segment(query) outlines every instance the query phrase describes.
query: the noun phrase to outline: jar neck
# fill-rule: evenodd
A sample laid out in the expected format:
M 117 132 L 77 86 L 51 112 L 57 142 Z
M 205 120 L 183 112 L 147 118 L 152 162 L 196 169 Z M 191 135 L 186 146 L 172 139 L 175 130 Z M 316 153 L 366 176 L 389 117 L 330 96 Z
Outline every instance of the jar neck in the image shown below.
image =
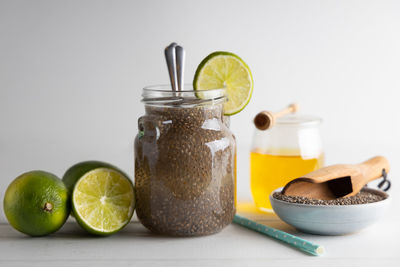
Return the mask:
M 319 118 L 314 116 L 306 115 L 291 114 L 277 119 L 275 126 L 273 128 L 285 130 L 286 129 L 298 130 L 310 128 L 319 128 L 319 124 L 320 125 L 322 120 Z
M 271 132 L 274 131 L 275 133 L 284 132 L 298 132 L 298 131 L 314 129 L 319 130 L 320 126 L 319 122 L 314 124 L 292 124 L 294 125 L 277 124 L 270 130 Z
M 146 115 L 164 116 L 165 118 L 178 119 L 182 121 L 187 121 L 192 119 L 190 118 L 203 119 L 217 118 L 222 120 L 223 114 L 223 105 L 225 101 L 225 89 L 196 90 L 195 91 L 191 85 L 186 85 L 183 91 L 173 91 L 169 85 L 162 85 L 158 86 L 152 86 L 143 88 L 142 97 L 142 101 L 145 106 Z
M 186 86 L 184 91 L 173 91 L 170 86 L 162 85 L 160 86 L 152 86 L 143 88 L 142 97 L 142 102 L 147 106 L 156 106 L 171 107 L 175 108 L 177 107 L 184 108 L 188 107 L 191 108 L 199 106 L 203 106 L 219 104 L 225 102 L 225 89 L 194 90 L 192 87 Z
M 223 103 L 213 103 L 207 104 L 186 106 L 176 105 L 177 106 L 165 105 L 145 105 L 145 109 L 146 115 L 148 115 L 160 117 L 164 117 L 165 120 L 171 119 L 172 120 L 189 121 L 195 118 L 201 118 L 205 120 L 214 118 L 222 121 L 223 115 Z

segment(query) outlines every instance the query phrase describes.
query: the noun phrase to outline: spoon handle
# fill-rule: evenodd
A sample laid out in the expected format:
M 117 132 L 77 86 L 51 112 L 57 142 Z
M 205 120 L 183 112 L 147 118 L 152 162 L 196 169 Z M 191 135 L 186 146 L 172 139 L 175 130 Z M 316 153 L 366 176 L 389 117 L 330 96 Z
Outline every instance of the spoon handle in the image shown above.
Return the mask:
M 178 90 L 181 91 L 183 90 L 184 84 L 184 73 L 185 55 L 185 50 L 179 45 L 175 47 L 176 54 L 176 58 L 177 76 L 177 80 Z
M 176 61 L 176 48 L 177 44 L 175 43 L 171 43 L 170 45 L 166 47 L 164 52 L 167 64 L 171 85 L 173 91 L 177 91 L 177 80 Z

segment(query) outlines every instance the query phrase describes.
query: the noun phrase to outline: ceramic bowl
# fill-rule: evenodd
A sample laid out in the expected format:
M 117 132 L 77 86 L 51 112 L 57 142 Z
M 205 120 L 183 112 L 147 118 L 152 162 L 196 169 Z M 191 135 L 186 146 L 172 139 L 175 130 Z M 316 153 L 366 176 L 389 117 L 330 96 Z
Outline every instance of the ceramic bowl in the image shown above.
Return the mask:
M 377 202 L 365 204 L 351 205 L 315 205 L 291 203 L 273 198 L 274 192 L 281 192 L 282 187 L 273 192 L 270 196 L 270 200 L 274 211 L 283 221 L 301 231 L 313 234 L 326 235 L 342 235 L 356 232 L 372 224 L 381 218 L 390 201 L 389 195 L 382 191 L 369 188 L 365 190 L 387 197 L 385 199 Z

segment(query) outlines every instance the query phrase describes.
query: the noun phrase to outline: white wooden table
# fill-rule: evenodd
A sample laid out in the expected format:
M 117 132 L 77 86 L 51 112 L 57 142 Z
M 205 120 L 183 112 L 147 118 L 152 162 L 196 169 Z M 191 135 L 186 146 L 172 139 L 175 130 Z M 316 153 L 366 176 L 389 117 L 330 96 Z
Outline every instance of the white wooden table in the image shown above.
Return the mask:
M 271 226 L 297 235 L 324 246 L 327 253 L 320 257 L 310 256 L 272 239 L 234 224 L 230 225 L 219 234 L 204 237 L 190 238 L 176 238 L 157 236 L 150 233 L 135 219 L 122 232 L 110 237 L 94 237 L 86 234 L 71 218 L 59 232 L 47 237 L 31 238 L 17 232 L 5 223 L 0 224 L 0 266 L 114 266 L 230 266 L 317 266 L 380 266 L 400 266 L 400 216 L 395 212 L 391 212 L 378 223 L 360 232 L 351 235 L 331 237 L 311 235 L 300 233 L 280 220 L 275 215 L 245 214 L 256 220 Z M 397 210 L 398 201 L 394 198 L 391 210 Z

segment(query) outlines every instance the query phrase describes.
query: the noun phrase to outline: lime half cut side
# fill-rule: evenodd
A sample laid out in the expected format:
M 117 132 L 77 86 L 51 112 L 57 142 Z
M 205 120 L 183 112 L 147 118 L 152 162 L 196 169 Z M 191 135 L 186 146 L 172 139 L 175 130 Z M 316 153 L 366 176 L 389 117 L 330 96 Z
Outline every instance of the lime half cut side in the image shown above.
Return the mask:
M 88 172 L 80 178 L 73 189 L 72 200 L 73 211 L 78 222 L 84 229 L 93 234 L 102 235 L 109 235 L 117 232 L 123 228 L 130 221 L 134 211 L 135 205 L 135 198 L 134 187 L 128 177 L 117 171 L 106 168 L 98 168 Z
M 248 103 L 251 97 L 253 89 L 253 80 L 251 72 L 246 63 L 239 57 L 233 53 L 218 51 L 209 55 L 201 62 L 196 71 L 193 83 L 194 90 L 206 90 L 224 88 L 227 98 L 227 100 L 224 105 L 224 115 L 232 115 L 241 111 Z M 198 92 L 197 96 L 202 99 L 202 94 Z

